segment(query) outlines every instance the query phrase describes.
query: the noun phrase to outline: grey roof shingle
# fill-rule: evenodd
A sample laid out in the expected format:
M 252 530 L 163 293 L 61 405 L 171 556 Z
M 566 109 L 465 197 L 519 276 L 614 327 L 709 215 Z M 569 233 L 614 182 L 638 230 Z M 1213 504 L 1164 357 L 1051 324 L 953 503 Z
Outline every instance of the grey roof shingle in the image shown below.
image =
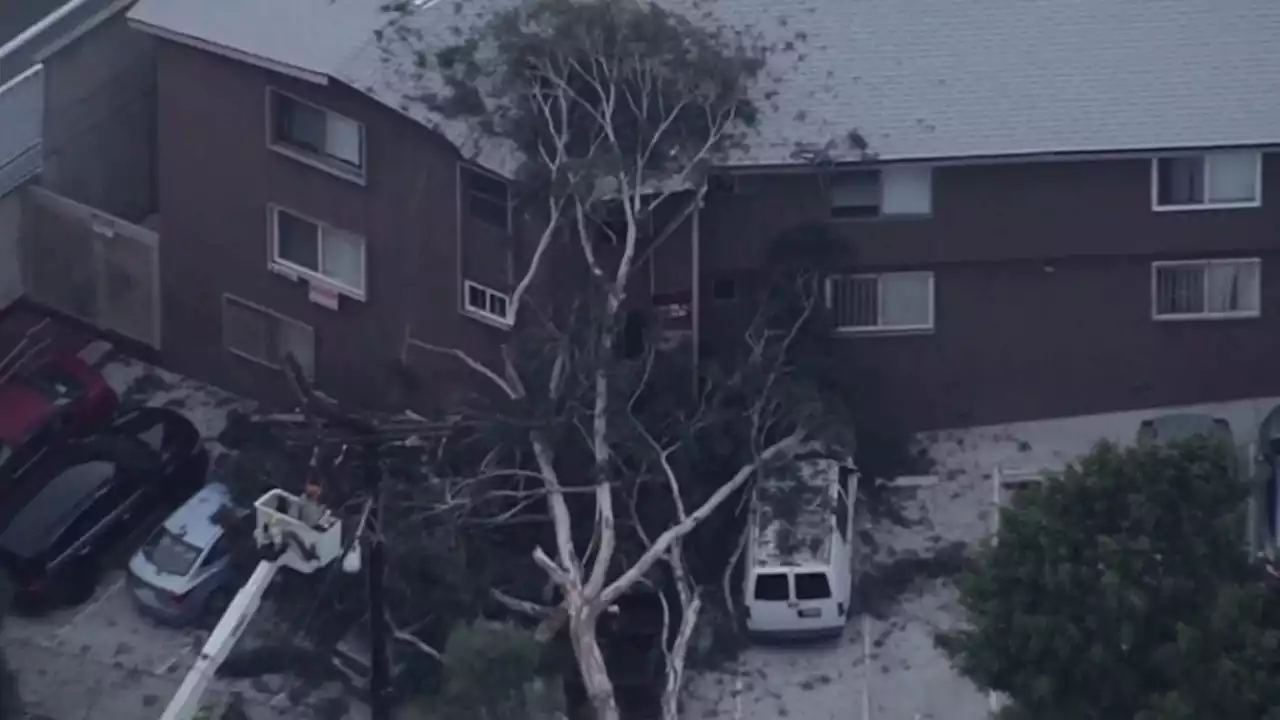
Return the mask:
M 847 138 L 855 130 L 883 160 L 1280 144 L 1280 3 L 1273 0 L 786 0 L 662 0 L 711 21 L 759 31 L 775 48 L 756 91 L 765 111 L 750 148 L 735 164 L 790 164 L 800 160 L 799 150 L 825 148 L 834 161 L 860 157 Z M 130 16 L 212 42 L 305 67 L 350 84 L 438 130 L 483 163 L 503 170 L 508 152 L 475 144 L 470 125 L 432 117 L 421 104 L 404 100 L 423 91 L 410 52 L 396 52 L 374 38 L 381 0 L 141 0 Z M 440 0 L 420 10 L 412 20 L 428 43 L 443 46 L 456 41 L 457 33 L 518 0 Z

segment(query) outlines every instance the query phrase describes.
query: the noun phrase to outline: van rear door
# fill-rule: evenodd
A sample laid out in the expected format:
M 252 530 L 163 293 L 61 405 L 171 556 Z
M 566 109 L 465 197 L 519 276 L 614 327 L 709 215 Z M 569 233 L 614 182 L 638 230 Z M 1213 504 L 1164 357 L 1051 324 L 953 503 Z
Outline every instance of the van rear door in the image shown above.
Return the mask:
M 843 610 L 835 595 L 830 572 L 823 569 L 798 569 L 793 572 L 792 607 L 797 629 L 804 630 L 830 628 L 843 625 L 845 620 Z
M 765 632 L 785 632 L 795 629 L 795 614 L 791 606 L 790 574 L 785 570 L 761 570 L 752 572 L 752 587 L 748 588 L 747 605 L 749 612 L 748 624 L 752 631 Z

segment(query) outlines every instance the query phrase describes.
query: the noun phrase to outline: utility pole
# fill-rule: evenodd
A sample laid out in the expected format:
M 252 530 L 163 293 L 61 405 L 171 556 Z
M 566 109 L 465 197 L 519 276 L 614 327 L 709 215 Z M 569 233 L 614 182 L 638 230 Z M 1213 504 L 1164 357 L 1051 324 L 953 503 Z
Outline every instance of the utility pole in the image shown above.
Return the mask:
M 368 544 L 367 582 L 370 626 L 371 675 L 369 689 L 369 699 L 372 720 L 391 720 L 390 673 L 387 640 L 388 633 L 384 591 L 385 565 L 381 519 L 381 489 L 382 471 L 380 461 L 379 444 L 377 440 L 367 440 L 364 444 L 364 485 L 371 498 L 365 533 L 369 539 Z
M 448 436 L 453 422 L 431 424 L 418 421 L 392 420 L 383 423 L 342 411 L 335 402 L 319 395 L 295 358 L 286 357 L 286 374 L 301 402 L 304 417 L 317 417 L 336 433 L 327 437 L 327 428 L 309 427 L 312 442 L 339 442 L 360 447 L 363 491 L 368 495 L 369 505 L 363 534 L 368 538 L 366 550 L 367 596 L 369 609 L 370 663 L 369 702 L 372 720 L 391 720 L 392 710 L 388 622 L 384 584 L 385 578 L 384 536 L 381 521 L 382 448 L 384 442 L 429 434 Z
M 382 481 L 381 450 L 383 439 L 377 424 L 369 420 L 341 412 L 330 406 L 321 414 L 339 433 L 357 441 L 361 451 L 362 486 L 369 499 L 369 507 L 362 534 L 367 540 L 365 548 L 368 609 L 369 613 L 370 673 L 368 700 L 371 712 L 371 720 L 391 720 L 391 693 L 390 662 L 387 638 L 389 632 L 385 599 L 385 561 L 381 509 Z

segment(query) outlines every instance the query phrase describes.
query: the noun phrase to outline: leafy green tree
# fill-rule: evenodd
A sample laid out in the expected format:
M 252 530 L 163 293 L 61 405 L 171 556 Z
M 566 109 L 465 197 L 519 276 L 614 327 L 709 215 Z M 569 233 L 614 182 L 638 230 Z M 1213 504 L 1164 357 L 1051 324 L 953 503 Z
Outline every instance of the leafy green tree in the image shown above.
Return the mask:
M 1002 513 L 997 542 L 982 551 L 960 582 L 961 602 L 969 614 L 969 627 L 938 638 L 958 669 L 981 687 L 1002 693 L 1009 701 L 1001 717 L 1046 720 L 1190 720 L 1194 718 L 1249 720 L 1280 718 L 1280 605 L 1264 571 L 1244 548 L 1243 507 L 1249 489 L 1231 473 L 1231 449 L 1203 438 L 1170 445 L 1146 444 L 1125 449 L 1104 443 L 1061 476 L 1020 493 Z
M 565 699 L 558 679 L 544 674 L 546 645 L 536 638 L 533 632 L 508 624 L 486 621 L 460 625 L 451 632 L 442 656 L 443 680 L 440 693 L 422 702 L 428 718 L 474 718 L 478 720 L 558 720 L 565 715 Z

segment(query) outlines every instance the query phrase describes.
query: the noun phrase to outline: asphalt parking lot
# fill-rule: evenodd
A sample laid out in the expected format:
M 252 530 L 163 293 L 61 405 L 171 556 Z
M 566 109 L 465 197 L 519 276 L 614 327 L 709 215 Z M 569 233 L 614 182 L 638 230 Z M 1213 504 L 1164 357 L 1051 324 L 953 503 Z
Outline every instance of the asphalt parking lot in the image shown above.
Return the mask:
M 4 650 L 16 674 L 25 705 L 34 717 L 55 720 L 156 720 L 174 694 L 207 638 L 207 629 L 162 627 L 138 614 L 124 582 L 126 560 L 168 512 L 163 510 L 140 524 L 132 537 L 119 548 L 92 601 L 41 618 L 7 617 L 4 622 Z M 227 451 L 217 442 L 231 413 L 252 407 L 245 401 L 211 387 L 166 372 L 127 357 L 110 356 L 100 370 L 126 405 L 162 406 L 182 410 L 200 430 L 214 457 Z M 214 703 L 232 693 L 241 694 L 250 717 L 256 720 L 281 717 L 338 719 L 359 717 L 360 708 L 352 709 L 313 696 L 313 702 L 302 703 L 287 694 L 293 687 L 282 677 L 271 677 L 231 682 L 216 680 L 204 697 Z M 248 640 L 270 623 L 269 611 L 264 607 L 246 633 Z

